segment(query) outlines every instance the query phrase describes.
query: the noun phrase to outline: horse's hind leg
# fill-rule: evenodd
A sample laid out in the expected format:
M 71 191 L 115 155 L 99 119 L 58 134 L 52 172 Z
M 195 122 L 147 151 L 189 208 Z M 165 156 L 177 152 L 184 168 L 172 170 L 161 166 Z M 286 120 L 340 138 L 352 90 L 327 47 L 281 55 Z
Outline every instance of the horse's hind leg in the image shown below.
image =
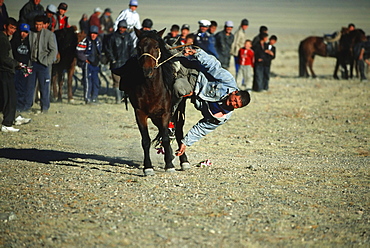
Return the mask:
M 56 69 L 53 69 L 52 72 L 52 78 L 51 82 L 52 86 L 52 97 L 51 101 L 55 102 L 58 96 L 57 82 L 58 80 L 58 73 Z
M 314 56 L 310 56 L 312 57 L 308 57 L 307 62 L 307 64 L 310 70 L 312 77 L 312 78 L 316 78 L 316 74 L 314 73 L 313 68 Z
M 148 116 L 139 110 L 135 110 L 136 121 L 138 125 L 139 130 L 141 134 L 142 139 L 141 142 L 144 153 L 144 167 L 143 171 L 146 176 L 153 175 L 154 175 L 154 172 L 151 160 L 149 151 L 151 143 L 149 134 L 148 129 L 148 125 L 147 120 Z

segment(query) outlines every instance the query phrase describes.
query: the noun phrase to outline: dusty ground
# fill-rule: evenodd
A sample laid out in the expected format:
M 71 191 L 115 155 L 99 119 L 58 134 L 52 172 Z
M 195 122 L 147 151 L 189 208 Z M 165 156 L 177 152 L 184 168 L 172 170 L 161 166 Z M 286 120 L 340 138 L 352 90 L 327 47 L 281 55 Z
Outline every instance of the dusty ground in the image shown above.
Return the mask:
M 208 247 L 370 247 L 370 211 L 369 136 L 370 118 L 369 114 L 370 84 L 357 81 L 332 81 L 331 74 L 333 61 L 326 59 L 316 61 L 317 80 L 297 78 L 297 56 L 294 50 L 282 51 L 272 67 L 276 76 L 272 78 L 270 92 L 252 93 L 252 102 L 248 107 L 237 110 L 230 121 L 187 150 L 193 167 L 190 171 L 164 174 L 162 155 L 157 155 L 153 148 L 152 155 L 157 172 L 155 177 L 143 177 L 140 138 L 131 107 L 127 112 L 122 105 L 114 105 L 112 96 L 100 95 L 101 106 L 84 106 L 78 90 L 75 104 L 53 103 L 48 115 L 29 114 L 33 122 L 21 127 L 21 133 L 0 133 L 0 220 L 0 246 L 5 247 Z M 186 130 L 190 128 L 201 116 L 188 104 Z M 199 168 L 194 165 L 205 159 L 212 159 L 212 167 Z M 152 125 L 151 134 L 156 134 Z

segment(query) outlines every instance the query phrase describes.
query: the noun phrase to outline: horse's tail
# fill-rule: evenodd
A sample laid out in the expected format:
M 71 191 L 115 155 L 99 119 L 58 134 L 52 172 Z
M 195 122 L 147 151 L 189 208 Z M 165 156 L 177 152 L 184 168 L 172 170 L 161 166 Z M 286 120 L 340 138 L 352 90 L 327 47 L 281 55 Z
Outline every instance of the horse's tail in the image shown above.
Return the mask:
M 299 77 L 305 77 L 307 72 L 306 71 L 306 58 L 304 48 L 304 41 L 301 41 L 298 49 L 299 57 Z

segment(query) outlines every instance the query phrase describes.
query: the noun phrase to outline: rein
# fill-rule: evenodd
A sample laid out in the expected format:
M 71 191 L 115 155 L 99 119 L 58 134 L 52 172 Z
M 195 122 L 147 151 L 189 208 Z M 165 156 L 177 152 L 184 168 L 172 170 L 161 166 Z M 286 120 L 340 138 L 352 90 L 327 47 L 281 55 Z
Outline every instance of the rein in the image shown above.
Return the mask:
M 158 58 L 155 58 L 152 54 L 148 53 L 144 53 L 137 59 L 139 59 L 144 56 L 148 56 L 153 59 L 156 63 L 156 66 L 155 64 L 154 69 L 156 69 L 160 67 L 160 66 L 173 58 L 179 54 L 183 52 L 181 51 L 173 55 L 167 59 L 163 61 L 160 63 L 158 63 L 160 58 L 161 58 L 161 52 L 159 48 L 158 49 Z

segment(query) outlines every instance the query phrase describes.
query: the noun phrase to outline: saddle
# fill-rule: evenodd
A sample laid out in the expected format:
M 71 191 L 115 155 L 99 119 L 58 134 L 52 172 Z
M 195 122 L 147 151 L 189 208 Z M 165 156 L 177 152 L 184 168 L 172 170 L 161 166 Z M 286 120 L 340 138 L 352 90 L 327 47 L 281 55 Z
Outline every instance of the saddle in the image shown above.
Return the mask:
M 334 57 L 336 55 L 341 37 L 341 32 L 337 31 L 332 34 L 324 34 L 323 38 L 324 40 L 324 44 L 326 44 L 327 57 L 328 56 Z

